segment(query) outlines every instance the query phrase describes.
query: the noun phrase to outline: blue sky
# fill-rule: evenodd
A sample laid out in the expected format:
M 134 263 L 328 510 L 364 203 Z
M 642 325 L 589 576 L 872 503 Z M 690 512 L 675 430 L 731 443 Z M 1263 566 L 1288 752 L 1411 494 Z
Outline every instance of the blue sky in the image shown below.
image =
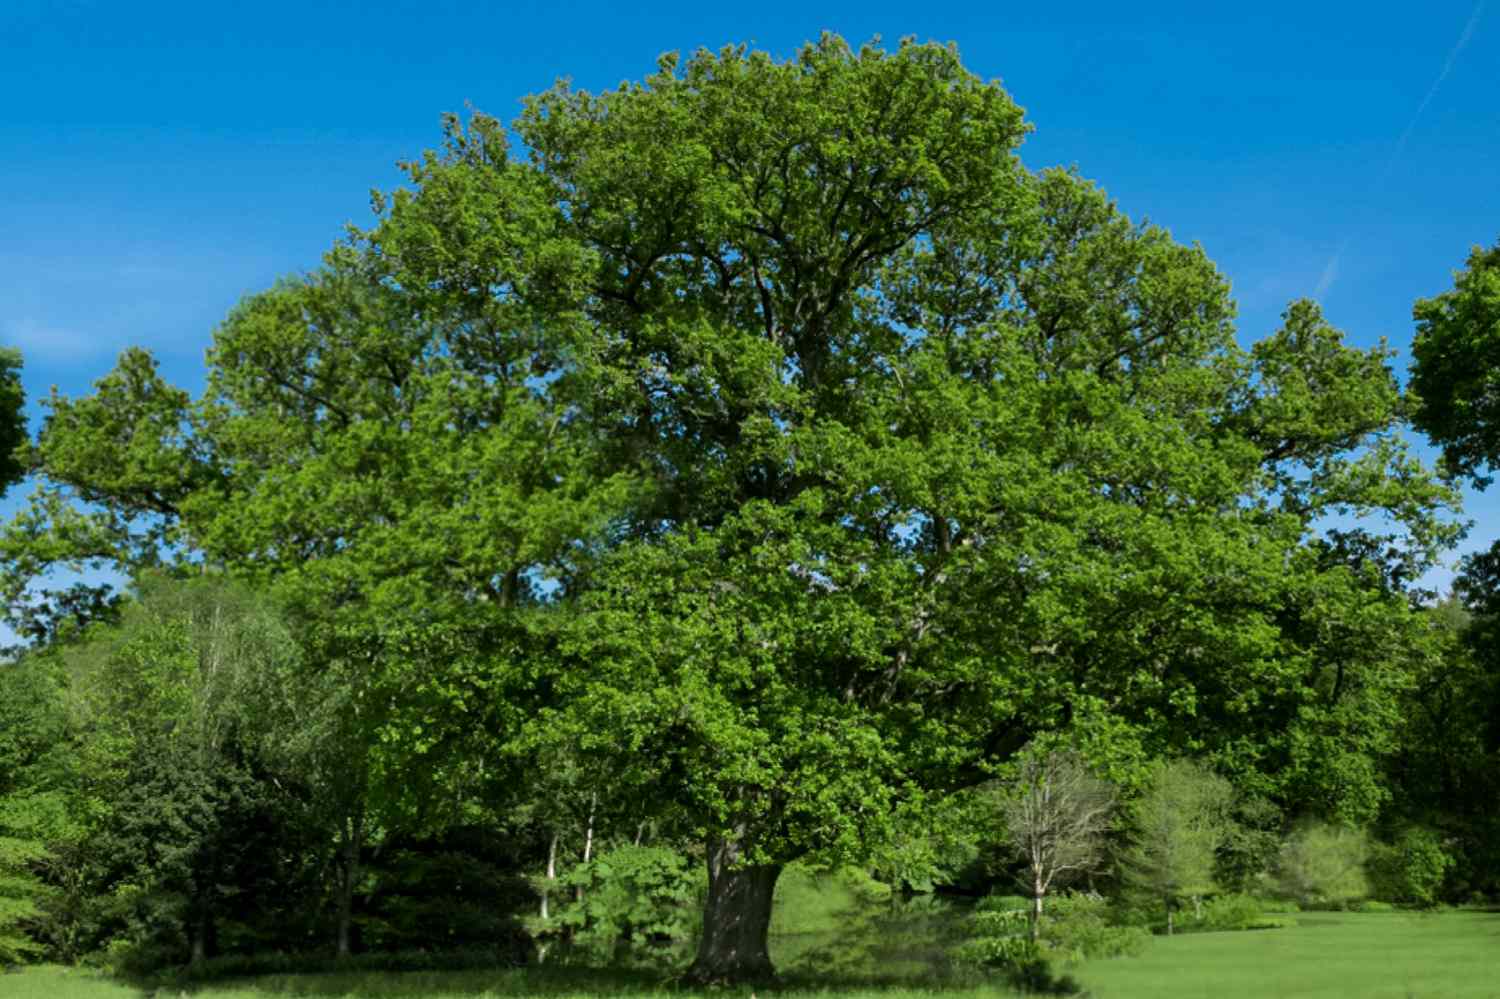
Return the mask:
M 1111 192 L 1128 213 L 1166 225 L 1180 241 L 1199 241 L 1234 283 L 1245 344 L 1272 331 L 1288 299 L 1314 294 L 1355 343 L 1409 346 L 1412 299 L 1444 291 L 1471 245 L 1494 243 L 1500 224 L 1500 0 L 1403 3 L 1118 4 L 882 3 L 635 4 L 273 0 L 248 5 L 101 0 L 0 0 L 0 328 L 0 342 L 23 348 L 33 413 L 50 386 L 81 394 L 127 344 L 152 347 L 173 380 L 197 390 L 212 329 L 237 299 L 285 274 L 312 268 L 346 221 L 366 222 L 369 190 L 399 183 L 394 163 L 438 142 L 438 114 L 471 105 L 509 120 L 522 98 L 564 76 L 592 90 L 646 75 L 660 52 L 745 41 L 783 56 L 827 28 L 857 43 L 875 35 L 955 41 L 971 71 L 1002 80 L 1036 127 L 1021 153 L 1030 167 L 1072 163 Z M 1500 537 L 1500 494 L 1470 497 L 1471 548 Z

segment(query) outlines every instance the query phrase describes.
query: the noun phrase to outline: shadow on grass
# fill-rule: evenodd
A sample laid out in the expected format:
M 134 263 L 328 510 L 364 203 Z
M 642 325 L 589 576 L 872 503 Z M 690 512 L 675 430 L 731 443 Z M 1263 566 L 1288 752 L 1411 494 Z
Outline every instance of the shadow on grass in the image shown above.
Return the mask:
M 818 993 L 968 993 L 996 986 L 995 980 L 969 973 L 952 972 L 933 975 L 930 969 L 911 968 L 887 973 L 799 967 L 778 976 L 774 982 L 734 987 L 700 988 L 681 984 L 676 971 L 558 965 L 518 967 L 501 963 L 482 964 L 472 955 L 419 954 L 403 960 L 401 955 L 369 955 L 341 960 L 302 957 L 211 962 L 191 972 L 183 968 L 128 982 L 145 996 L 170 999 L 183 995 L 212 999 L 218 994 L 269 996 L 407 997 L 486 996 L 618 997 L 652 995 L 765 995 Z

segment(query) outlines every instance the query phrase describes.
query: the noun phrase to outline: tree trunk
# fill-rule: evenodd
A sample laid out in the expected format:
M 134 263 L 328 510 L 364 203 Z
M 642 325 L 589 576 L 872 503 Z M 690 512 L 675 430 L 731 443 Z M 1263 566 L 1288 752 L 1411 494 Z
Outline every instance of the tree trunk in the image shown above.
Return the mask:
M 766 982 L 775 978 L 768 948 L 768 933 L 776 881 L 782 869 L 780 864 L 735 866 L 742 853 L 742 844 L 731 840 L 709 839 L 707 852 L 709 883 L 698 955 L 684 977 L 689 983 L 701 985 Z
M 345 821 L 337 916 L 337 957 L 345 958 L 351 955 L 352 898 L 359 875 L 360 854 L 363 842 L 364 820 L 362 803 Z
M 208 948 L 208 942 L 211 931 L 211 916 L 208 906 L 200 900 L 197 906 L 197 912 L 193 921 L 191 940 L 190 965 L 195 967 L 201 965 L 207 956 Z
M 583 864 L 587 865 L 592 857 L 594 837 L 594 825 L 597 802 L 597 791 L 591 795 L 582 859 Z M 585 893 L 582 884 L 575 886 L 575 902 L 581 902 Z
M 1167 920 L 1166 927 L 1168 936 L 1174 935 L 1174 909 L 1171 898 L 1166 899 L 1166 910 Z
M 556 860 L 559 834 L 554 830 L 549 841 L 549 846 L 545 880 L 541 890 L 540 909 L 540 917 L 543 921 L 550 919 L 549 908 L 549 897 L 552 884 L 556 879 Z
M 1030 938 L 1033 943 L 1039 942 L 1040 930 L 1043 908 L 1043 897 L 1045 890 L 1038 885 L 1034 890 L 1030 915 Z

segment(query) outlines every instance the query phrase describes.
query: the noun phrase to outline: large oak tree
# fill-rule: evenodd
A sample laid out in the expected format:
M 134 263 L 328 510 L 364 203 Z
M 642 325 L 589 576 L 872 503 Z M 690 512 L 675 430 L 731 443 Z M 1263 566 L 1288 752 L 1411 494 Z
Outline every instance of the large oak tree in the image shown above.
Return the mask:
M 776 876 L 792 858 L 864 856 L 941 794 L 987 779 L 1037 733 L 1106 720 L 1154 748 L 1205 752 L 1270 784 L 1288 767 L 1306 780 L 1285 792 L 1340 800 L 1347 782 L 1326 756 L 1357 770 L 1382 737 L 1361 707 L 1390 700 L 1390 658 L 1418 625 L 1367 550 L 1396 553 L 1403 571 L 1424 565 L 1451 535 L 1436 515 L 1453 497 L 1405 452 L 1396 430 L 1404 404 L 1383 349 L 1350 349 L 1310 303 L 1293 303 L 1280 330 L 1247 351 L 1236 345 L 1228 286 L 1201 250 L 1125 217 L 1100 190 L 1067 171 L 1028 172 L 1014 154 L 1029 126 L 1002 87 L 966 72 L 951 47 L 905 44 L 891 52 L 826 37 L 784 62 L 739 48 L 664 60 L 644 82 L 597 95 L 560 85 L 531 100 L 509 136 L 492 118 L 450 119 L 445 148 L 409 165 L 410 188 L 377 198 L 378 223 L 332 250 L 321 270 L 247 299 L 216 332 L 207 394 L 196 402 L 164 383 L 144 352 L 130 352 L 90 399 L 54 399 L 37 451 L 49 487 L 5 534 L 9 597 L 53 562 L 97 556 L 133 566 L 203 558 L 274 584 L 301 610 L 309 658 L 364 672 L 383 711 L 382 746 L 404 746 L 408 769 L 491 783 L 500 761 L 569 757 L 611 777 L 610 792 L 675 816 L 704 842 L 710 884 L 695 980 L 768 976 L 767 929 Z M 1321 518 L 1335 510 L 1388 513 L 1389 536 L 1319 539 Z

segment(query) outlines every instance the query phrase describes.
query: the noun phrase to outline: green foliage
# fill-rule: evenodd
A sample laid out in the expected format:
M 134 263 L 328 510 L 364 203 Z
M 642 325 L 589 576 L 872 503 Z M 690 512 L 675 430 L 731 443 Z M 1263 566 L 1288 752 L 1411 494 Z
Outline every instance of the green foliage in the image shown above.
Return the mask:
M 1259 928 L 1265 916 L 1258 899 L 1250 895 L 1238 893 L 1218 896 L 1207 901 L 1202 907 L 1201 916 L 1192 920 L 1188 925 L 1208 931 L 1240 930 Z
M 15 823 L 0 815 L 0 971 L 34 957 L 41 952 L 41 947 L 24 932 L 25 924 L 36 919 L 42 913 L 37 900 L 44 888 L 28 869 L 46 855 L 44 846 L 36 841 L 5 834 Z
M 524 927 L 524 914 L 534 906 L 537 895 L 519 874 L 514 844 L 491 828 L 452 826 L 436 837 L 388 836 L 380 845 L 379 855 L 365 864 L 360 903 L 356 918 L 357 946 L 367 952 L 408 953 L 423 948 L 505 954 L 512 963 L 525 962 L 530 945 Z
M 1500 897 L 1500 811 L 1493 806 L 1500 794 L 1500 636 L 1500 543 L 1464 559 L 1454 593 L 1428 613 L 1437 654 L 1422 661 L 1413 688 L 1406 699 L 1408 724 L 1389 773 L 1397 797 L 1386 824 L 1399 830 L 1405 826 L 1426 827 L 1438 834 L 1454 862 L 1444 876 L 1442 892 L 1450 901 Z
M 875 878 L 890 890 L 929 893 L 939 884 L 952 886 L 985 876 L 982 861 L 993 804 L 982 788 L 928 796 L 915 803 L 903 803 L 888 828 L 888 837 L 883 841 L 871 844 L 869 866 Z M 777 888 L 780 893 L 786 877 L 785 873 Z
M 1456 272 L 1453 289 L 1431 298 L 1416 301 L 1412 311 L 1417 326 L 1412 348 L 1412 386 L 1419 401 L 1412 419 L 1442 449 L 1445 466 L 1454 474 L 1467 476 L 1482 488 L 1492 480 L 1480 470 L 1494 465 L 1500 452 L 1499 368 L 1500 352 L 1500 243 L 1490 249 L 1472 248 L 1464 269 Z
M 1039 942 L 1042 954 L 1050 960 L 1073 964 L 1091 959 L 1134 955 L 1141 952 L 1150 936 L 1138 927 L 1118 924 L 1107 899 L 1095 893 L 1070 892 L 1059 894 L 1044 911 Z M 960 959 L 985 961 L 987 954 L 1000 954 L 1015 949 L 1014 940 L 1027 936 L 1031 900 L 1016 896 L 989 896 L 979 903 L 971 919 L 972 937 L 959 948 Z
M 25 399 L 20 377 L 22 358 L 19 351 L 9 348 L 0 348 L 0 496 L 28 471 L 26 456 L 21 450 L 28 441 L 24 408 Z
M 1054 897 L 1047 907 L 1040 939 L 1053 959 L 1073 964 L 1093 959 L 1140 955 L 1146 947 L 1150 935 L 1140 927 L 1116 924 L 1109 901 L 1096 893 L 1070 892 Z
M 104 948 L 109 964 L 139 970 L 212 953 L 218 942 L 306 946 L 295 914 L 315 897 L 318 854 L 297 774 L 276 766 L 275 693 L 295 652 L 279 619 L 253 592 L 208 573 L 186 581 L 144 577 L 119 626 L 96 626 L 81 640 L 52 652 L 68 680 L 71 736 L 78 740 L 75 811 L 79 825 L 78 847 L 64 852 L 77 865 L 64 880 L 68 905 L 56 934 L 72 940 L 64 952 Z
M 560 905 L 556 916 L 545 924 L 533 919 L 533 933 L 544 940 L 560 935 L 567 941 L 564 957 L 586 963 L 660 967 L 679 963 L 695 940 L 707 879 L 702 867 L 671 847 L 623 845 L 604 851 L 586 863 L 577 864 L 558 881 L 561 887 L 576 893 L 574 900 Z
M 56 935 L 51 917 L 60 901 L 58 887 L 49 876 L 60 865 L 62 852 L 81 835 L 72 804 L 77 758 L 69 730 L 65 683 L 55 661 L 39 655 L 25 655 L 9 662 L 0 662 L 0 968 L 39 956 Z
M 1369 854 L 1369 840 L 1362 830 L 1310 822 L 1295 830 L 1284 844 L 1278 858 L 1275 873 L 1281 892 L 1303 906 L 1339 906 L 1369 894 L 1370 887 L 1365 872 L 1365 864 Z
M 1184 898 L 1207 895 L 1215 889 L 1216 850 L 1228 839 L 1234 790 L 1225 779 L 1188 760 L 1177 760 L 1159 764 L 1140 797 L 1130 804 L 1131 838 L 1121 860 L 1126 883 L 1165 904 L 1168 932 L 1172 932 L 1174 911 Z
M 1396 911 L 1396 905 L 1392 903 L 1373 899 L 1366 899 L 1349 902 L 1346 907 L 1348 911 L 1364 913 L 1386 913 Z
M 113 855 L 90 875 L 131 939 L 181 948 L 216 914 L 323 865 L 349 908 L 369 831 L 441 826 L 515 805 L 517 777 L 538 780 L 536 826 L 557 822 L 605 774 L 610 797 L 762 868 L 810 856 L 830 865 L 870 862 L 918 887 L 948 872 L 934 854 L 967 846 L 953 792 L 1000 776 L 1028 742 L 1051 735 L 1133 787 L 1152 755 L 1196 755 L 1283 808 L 1369 820 L 1387 803 L 1380 766 L 1393 747 L 1414 660 L 1431 652 L 1427 617 L 1403 593 L 1456 533 L 1443 516 L 1456 497 L 1410 454 L 1395 431 L 1405 406 L 1385 348 L 1355 349 L 1306 301 L 1249 351 L 1238 347 L 1228 283 L 1203 253 L 1127 216 L 1096 186 L 1067 171 L 1028 172 L 1014 153 L 1029 127 L 1005 90 L 966 71 L 952 47 L 904 43 L 891 52 L 826 35 L 785 62 L 741 47 L 665 58 L 644 81 L 595 95 L 562 84 L 528 100 L 513 133 L 485 115 L 447 119 L 443 148 L 409 162 L 407 188 L 377 199 L 378 219 L 331 250 L 318 270 L 245 299 L 216 331 L 202 398 L 166 384 L 150 354 L 134 348 L 80 400 L 54 396 L 33 454 L 41 490 L 0 534 L 0 591 L 10 617 L 47 642 L 112 609 L 106 594 L 34 595 L 55 566 L 201 570 L 257 584 L 286 611 L 274 629 L 234 600 L 194 596 L 180 612 L 126 611 L 120 631 L 79 644 L 87 800 Z M 1198 848 L 1171 862 L 1140 856 L 1168 897 L 1209 883 Z M 1329 513 L 1386 514 L 1389 535 L 1328 531 Z M 274 814 L 282 840 L 256 841 L 251 824 Z M 604 911 L 581 923 L 624 934 Z
M 1180 932 L 1213 932 L 1255 930 L 1281 928 L 1298 925 L 1296 918 L 1284 910 L 1288 907 L 1245 893 L 1231 893 L 1217 896 L 1204 902 L 1199 910 L 1186 914 L 1176 927 Z M 1297 911 L 1294 904 L 1290 910 Z
M 1271 801 L 1258 795 L 1241 793 L 1236 795 L 1230 810 L 1225 837 L 1217 852 L 1214 880 L 1218 886 L 1232 892 L 1245 893 L 1260 885 L 1264 875 L 1273 865 L 1282 841 L 1283 817 L 1280 809 Z
M 1147 934 L 1135 927 L 1111 925 L 1107 918 L 1108 906 L 1102 897 L 1074 893 L 1057 897 L 1041 919 L 1039 939 L 1033 939 L 1031 923 L 1031 900 L 1015 896 L 992 896 L 982 900 L 971 918 L 969 938 L 953 949 L 955 961 L 999 972 L 1012 987 L 1025 992 L 1067 994 L 1078 990 L 1076 984 L 1068 976 L 1057 976 L 1055 965 L 1141 953 L 1148 939 Z
M 1419 827 L 1410 827 L 1401 831 L 1392 843 L 1374 845 L 1368 862 L 1372 893 L 1385 901 L 1428 907 L 1436 904 L 1445 876 L 1456 861 L 1445 848 L 1441 836 L 1433 830 Z

